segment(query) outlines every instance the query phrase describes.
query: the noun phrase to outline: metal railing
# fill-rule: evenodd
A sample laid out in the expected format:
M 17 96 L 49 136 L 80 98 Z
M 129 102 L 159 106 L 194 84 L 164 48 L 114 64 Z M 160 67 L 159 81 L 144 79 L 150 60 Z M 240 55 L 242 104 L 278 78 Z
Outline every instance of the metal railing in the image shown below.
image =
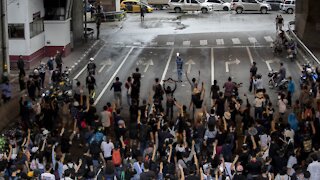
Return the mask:
M 295 33 L 293 29 L 291 28 L 295 25 L 295 21 L 290 21 L 288 24 L 288 30 L 290 37 L 291 38 L 295 41 L 298 46 L 299 49 L 303 50 L 303 52 L 306 56 L 310 57 L 310 59 L 314 61 L 313 63 L 313 65 L 315 61 L 318 65 L 320 65 L 320 61 L 318 59 L 306 46 L 299 38 Z

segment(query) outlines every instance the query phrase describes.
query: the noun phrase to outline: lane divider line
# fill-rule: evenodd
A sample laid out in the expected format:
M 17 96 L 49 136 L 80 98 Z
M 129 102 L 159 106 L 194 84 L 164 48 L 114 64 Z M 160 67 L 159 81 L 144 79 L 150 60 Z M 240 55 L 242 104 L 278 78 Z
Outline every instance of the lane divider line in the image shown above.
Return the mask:
M 211 83 L 213 86 L 214 78 L 214 71 L 215 73 L 214 68 L 214 50 L 215 49 L 211 48 Z
M 104 94 L 105 92 L 113 81 L 116 76 L 128 58 L 131 53 L 135 47 L 131 47 L 130 51 L 127 54 L 121 63 L 113 74 L 112 76 L 104 87 L 101 92 L 96 99 L 94 103 L 94 105 L 96 105 Z
M 166 64 L 163 74 L 161 78 L 160 84 L 163 84 L 163 80 L 164 80 L 169 67 L 170 61 L 171 61 L 174 50 L 174 49 L 173 47 L 170 53 L 169 57 Z
M 253 64 L 253 60 L 251 52 L 248 46 L 246 47 L 247 51 L 250 61 L 251 65 Z

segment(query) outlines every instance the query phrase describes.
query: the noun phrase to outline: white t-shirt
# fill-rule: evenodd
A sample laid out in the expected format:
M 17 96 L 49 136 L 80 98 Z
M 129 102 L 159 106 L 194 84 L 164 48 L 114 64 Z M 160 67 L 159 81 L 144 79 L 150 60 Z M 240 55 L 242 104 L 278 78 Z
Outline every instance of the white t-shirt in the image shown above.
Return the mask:
M 53 174 L 49 173 L 42 173 L 41 176 L 41 180 L 55 180 L 55 176 Z
M 104 141 L 101 143 L 101 150 L 103 151 L 104 157 L 104 158 L 108 158 L 112 156 L 111 153 L 114 148 L 114 144 L 112 142 L 106 143 L 108 142 Z

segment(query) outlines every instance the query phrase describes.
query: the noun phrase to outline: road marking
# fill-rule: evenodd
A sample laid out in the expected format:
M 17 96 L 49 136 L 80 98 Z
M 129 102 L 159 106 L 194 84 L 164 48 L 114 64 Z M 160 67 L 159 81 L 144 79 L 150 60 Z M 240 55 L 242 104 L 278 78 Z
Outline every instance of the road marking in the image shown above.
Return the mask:
M 224 39 L 216 39 L 217 46 L 218 45 L 224 45 Z
M 300 65 L 298 61 L 295 61 L 295 62 L 300 70 L 301 71 L 303 71 L 303 69 L 301 65 Z
M 248 39 L 250 43 L 254 44 L 258 42 L 257 41 L 255 37 L 249 37 Z
M 84 66 L 82 70 L 81 68 L 81 71 L 72 79 L 76 80 L 87 68 L 87 66 Z M 93 57 L 95 59 L 100 52 L 105 46 L 104 44 L 97 52 Z
M 173 47 L 171 51 L 168 59 L 166 65 L 162 76 L 161 79 L 160 83 L 162 84 L 164 79 L 165 79 L 166 74 L 168 70 L 170 62 L 171 61 L 174 50 L 174 49 Z
M 154 64 L 151 58 L 146 64 L 145 62 L 145 66 L 146 66 L 144 70 L 144 72 L 148 72 L 147 71 L 149 67 L 149 66 L 153 66 Z
M 102 64 L 99 64 L 103 66 L 99 69 L 98 73 L 101 73 L 106 66 L 111 66 L 112 64 L 112 62 L 110 58 L 106 61 L 101 63 Z
M 206 46 L 208 44 L 207 40 L 200 40 L 200 46 Z
M 249 47 L 246 47 L 247 51 L 250 61 L 251 64 L 253 64 L 253 60 L 251 52 Z
M 269 36 L 265 36 L 264 39 L 268 42 L 273 42 L 273 39 Z
M 158 42 L 150 42 L 150 45 L 153 46 L 157 46 L 158 44 Z
M 183 46 L 190 46 L 190 41 L 183 41 Z
M 238 38 L 232 38 L 233 45 L 234 44 L 241 44 L 240 39 Z
M 240 60 L 239 59 L 235 59 L 237 60 L 225 62 L 226 68 L 226 72 L 229 72 L 229 65 L 233 64 L 237 64 L 237 66 L 240 62 Z
M 309 64 L 309 60 L 308 59 L 303 53 L 300 49 L 297 49 L 298 53 L 301 54 L 301 55 L 307 64 L 308 62 Z
M 133 45 L 139 46 L 143 43 L 140 42 L 134 42 Z
M 211 48 L 211 81 L 213 85 L 214 79 L 214 50 L 215 49 Z
M 167 42 L 166 45 L 169 46 L 173 46 L 174 44 L 174 42 Z
M 277 59 L 273 60 L 266 60 L 265 62 L 267 65 L 269 71 L 272 71 L 271 65 L 269 64 L 281 61 Z
M 191 59 L 184 64 L 188 65 L 187 73 L 190 74 L 191 70 L 191 66 L 195 64 L 195 62 Z
M 109 86 L 113 81 L 117 74 L 120 70 L 128 58 L 131 53 L 135 47 L 131 47 L 130 51 L 127 54 L 121 63 L 113 74 L 112 76 L 104 87 L 101 92 L 97 98 L 94 103 L 96 105 L 99 101 L 105 92 L 107 90 Z

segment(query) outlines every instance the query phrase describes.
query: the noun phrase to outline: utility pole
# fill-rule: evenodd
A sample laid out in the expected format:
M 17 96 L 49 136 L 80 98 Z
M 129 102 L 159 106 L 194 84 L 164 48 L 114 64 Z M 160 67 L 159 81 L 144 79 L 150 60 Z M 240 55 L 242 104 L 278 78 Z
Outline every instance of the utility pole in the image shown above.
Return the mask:
M 1 42 L 1 60 L 0 65 L 1 63 L 0 71 L 1 75 L 8 76 L 8 75 L 10 68 L 8 60 L 8 43 L 7 18 L 7 1 L 5 0 L 1 0 L 0 3 L 0 11 L 1 17 L 0 24 L 1 28 L 0 29 L 1 39 L 0 44 Z
M 87 8 L 88 0 L 85 0 L 85 11 L 84 9 L 85 13 L 85 42 L 87 42 L 87 37 L 88 39 L 87 34 Z

